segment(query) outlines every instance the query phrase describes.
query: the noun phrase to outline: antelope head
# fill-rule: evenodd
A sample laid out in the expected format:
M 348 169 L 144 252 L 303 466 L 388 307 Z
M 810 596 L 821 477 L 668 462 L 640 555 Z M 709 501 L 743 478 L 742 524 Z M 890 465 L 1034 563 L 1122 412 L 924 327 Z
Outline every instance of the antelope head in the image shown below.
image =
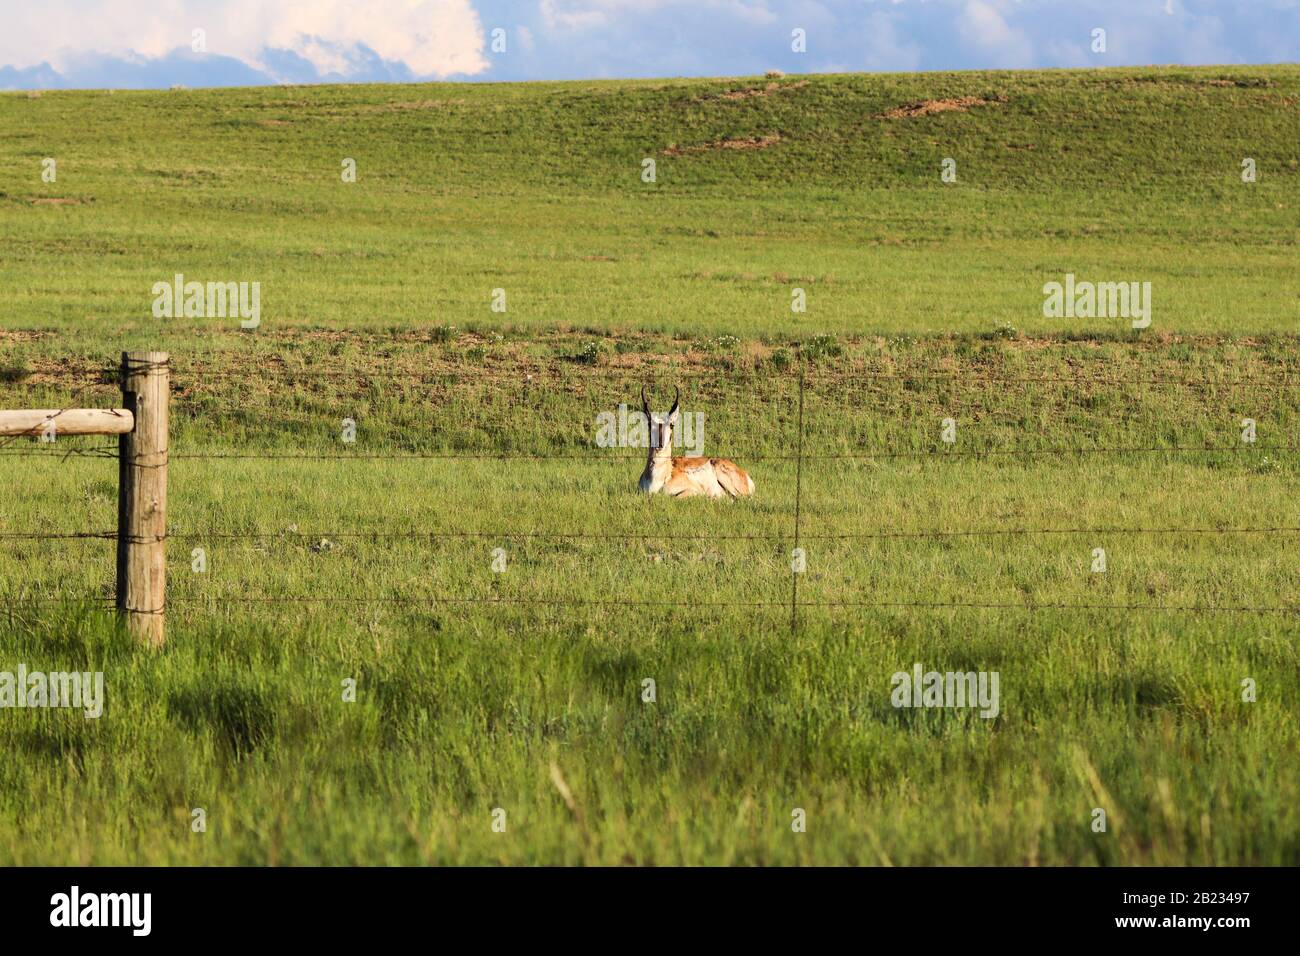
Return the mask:
M 649 437 L 650 456 L 652 459 L 661 455 L 670 457 L 672 445 L 672 433 L 679 419 L 680 389 L 674 386 L 675 395 L 673 405 L 667 416 L 656 415 L 651 411 L 646 388 L 644 384 L 641 390 L 642 410 L 647 422 Z

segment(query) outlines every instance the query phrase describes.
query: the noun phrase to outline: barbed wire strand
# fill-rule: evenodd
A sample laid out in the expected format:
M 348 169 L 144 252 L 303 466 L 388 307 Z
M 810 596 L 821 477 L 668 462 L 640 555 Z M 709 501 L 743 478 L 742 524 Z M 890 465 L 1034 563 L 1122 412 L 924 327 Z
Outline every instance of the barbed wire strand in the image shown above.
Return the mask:
M 1287 452 L 1300 450 L 1298 445 L 1259 445 L 1243 443 L 1229 446 L 1150 446 L 1104 447 L 1073 446 L 1065 447 L 960 450 L 952 449 L 853 452 L 821 454 L 746 454 L 742 452 L 731 453 L 729 457 L 751 461 L 816 461 L 915 458 L 948 458 L 1014 456 L 1163 454 L 1236 454 L 1266 452 Z M 390 461 L 413 460 L 574 460 L 606 463 L 644 461 L 644 455 L 612 455 L 589 452 L 549 454 L 501 452 L 424 452 L 333 454 L 305 452 L 174 452 L 171 459 L 190 460 L 287 460 L 337 461 L 384 460 Z
M 605 599 L 595 600 L 510 597 L 407 595 L 380 597 L 305 596 L 299 595 L 176 595 L 168 598 L 168 604 L 333 605 L 495 605 L 561 607 L 653 607 L 689 610 L 700 608 L 764 608 L 786 613 L 791 605 L 786 601 L 657 601 Z M 928 609 L 933 610 L 1003 610 L 1033 613 L 1045 611 L 1121 611 L 1129 613 L 1151 613 L 1300 614 L 1300 606 L 1234 605 L 1163 605 L 1128 603 L 1110 603 L 943 601 L 900 600 L 896 601 L 804 600 L 797 603 L 798 608 Z M 21 606 L 32 604 L 109 604 L 114 599 L 101 596 L 86 595 L 78 597 L 37 596 L 14 599 L 0 598 L 0 607 Z M 147 613 L 163 613 L 161 608 Z
M 155 543 L 167 540 L 257 540 L 293 538 L 300 540 L 366 539 L 381 540 L 462 539 L 515 540 L 519 539 L 562 540 L 644 541 L 672 540 L 693 541 L 792 541 L 792 534 L 779 532 L 744 534 L 684 534 L 673 531 L 654 533 L 611 533 L 493 530 L 489 531 L 445 530 L 390 531 L 362 529 L 327 530 L 316 531 L 272 530 L 234 531 L 178 531 L 154 537 L 130 536 L 133 543 Z M 868 532 L 836 532 L 822 533 L 801 531 L 798 540 L 881 540 L 1016 536 L 1047 536 L 1086 535 L 1096 537 L 1137 535 L 1178 536 L 1281 534 L 1300 534 L 1300 526 L 1279 525 L 1252 527 L 1203 527 L 1147 526 L 999 528 L 891 530 Z M 0 540 L 116 540 L 119 536 L 115 531 L 27 532 L 0 532 Z

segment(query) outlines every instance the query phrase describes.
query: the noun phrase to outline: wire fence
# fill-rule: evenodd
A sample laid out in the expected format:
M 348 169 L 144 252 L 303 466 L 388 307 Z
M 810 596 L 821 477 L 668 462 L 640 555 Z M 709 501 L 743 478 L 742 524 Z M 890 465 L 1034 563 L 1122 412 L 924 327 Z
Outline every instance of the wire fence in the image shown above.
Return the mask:
M 768 609 L 784 612 L 792 608 L 792 602 L 778 600 L 760 601 L 653 601 L 633 599 L 586 599 L 538 597 L 418 595 L 398 595 L 355 597 L 341 596 L 220 594 L 168 596 L 168 605 L 204 605 L 215 610 L 227 604 L 257 605 L 416 606 L 432 607 L 465 605 L 537 608 L 652 608 L 686 610 L 716 610 L 726 608 Z M 1032 613 L 1052 611 L 1199 614 L 1295 615 L 1300 612 L 1300 606 L 1272 605 L 1182 604 L 1175 605 L 1116 602 L 1003 601 L 837 600 L 805 600 L 793 602 L 794 609 L 856 609 L 993 610 Z M 0 607 L 91 605 L 112 606 L 113 598 L 102 594 L 17 596 L 0 601 Z
M 1041 448 L 933 449 L 831 453 L 774 454 L 730 452 L 731 456 L 749 461 L 775 462 L 798 462 L 912 459 L 933 460 L 971 458 L 1076 456 L 1080 457 L 1170 454 L 1227 454 L 1242 455 L 1300 451 L 1300 445 L 1280 444 L 1243 444 L 1210 446 L 1164 445 L 1107 447 L 1079 446 L 1061 446 Z M 436 460 L 459 461 L 577 461 L 589 464 L 620 464 L 645 461 L 645 454 L 587 453 L 467 452 L 243 452 L 212 451 L 208 452 L 171 452 L 170 460 L 251 460 L 274 461 L 423 461 Z M 15 455 L 68 458 L 73 456 L 118 459 L 117 451 L 106 448 L 62 448 L 47 450 L 8 449 L 0 452 Z
M 639 542 L 664 540 L 774 542 L 790 543 L 797 550 L 807 541 L 901 541 L 1068 536 L 1276 536 L 1300 534 L 1300 526 L 1274 525 L 1212 527 L 1157 525 L 986 527 L 910 529 L 886 528 L 863 532 L 809 531 L 803 528 L 803 471 L 805 463 L 886 460 L 940 461 L 999 458 L 1281 454 L 1300 450 L 1292 444 L 1178 444 L 963 448 L 940 444 L 925 448 L 811 452 L 804 448 L 807 368 L 799 374 L 792 454 L 728 452 L 747 461 L 795 463 L 795 488 L 790 531 L 761 533 L 677 533 L 431 529 L 227 530 L 170 531 L 158 540 L 235 541 L 363 539 L 373 541 L 429 541 L 462 539 Z M 850 609 L 991 610 L 1033 613 L 1050 611 L 1201 614 L 1295 614 L 1300 605 L 1095 603 L 947 600 L 800 600 L 800 571 L 791 571 L 788 598 L 748 601 L 602 599 L 410 594 L 355 597 L 338 595 L 170 594 L 168 604 L 216 607 L 232 604 L 260 606 L 345 605 L 457 606 L 462 605 L 568 608 L 788 609 L 792 635 L 797 633 L 801 608 Z M 336 462 L 381 461 L 563 461 L 604 464 L 644 461 L 645 454 L 609 450 L 539 453 L 492 449 L 439 451 L 181 450 L 169 453 L 170 460 L 211 461 L 223 460 Z M 1142 376 L 975 376 L 953 371 L 858 370 L 849 373 L 851 379 L 908 383 L 950 381 L 961 375 L 961 385 L 993 388 L 1014 384 L 1055 384 L 1076 387 L 1165 387 L 1217 390 L 1255 387 L 1269 389 L 1300 386 L 1288 373 L 1276 379 Z M 119 458 L 116 444 L 18 448 L 12 438 L 0 441 L 0 456 Z M 2 531 L 0 541 L 116 541 L 117 531 Z M 207 381 L 248 381 L 265 374 L 266 370 L 208 372 L 173 368 L 173 386 L 182 389 Z M 3 607 L 81 603 L 95 605 L 113 600 L 103 595 L 21 594 L 0 600 Z M 287 381 L 309 378 L 348 379 L 345 371 L 277 366 L 269 370 Z M 413 380 L 448 379 L 447 372 L 372 372 L 363 377 Z M 105 381 L 81 388 L 70 408 Z
M 154 540 L 259 540 L 277 538 L 296 538 L 304 540 L 335 539 L 402 540 L 441 539 L 646 541 L 673 540 L 704 541 L 784 541 L 793 539 L 791 535 L 777 533 L 749 534 L 616 533 L 491 530 L 394 531 L 361 529 L 304 531 L 274 529 L 242 532 L 219 531 L 173 532 Z M 1134 536 L 1300 534 L 1300 526 L 1227 527 L 1122 526 L 1098 526 L 1094 527 L 1022 528 L 930 529 L 907 531 L 802 533 L 801 540 L 890 540 L 1069 535 L 1113 537 Z M 86 531 L 82 532 L 0 532 L 0 540 L 117 540 L 116 531 Z

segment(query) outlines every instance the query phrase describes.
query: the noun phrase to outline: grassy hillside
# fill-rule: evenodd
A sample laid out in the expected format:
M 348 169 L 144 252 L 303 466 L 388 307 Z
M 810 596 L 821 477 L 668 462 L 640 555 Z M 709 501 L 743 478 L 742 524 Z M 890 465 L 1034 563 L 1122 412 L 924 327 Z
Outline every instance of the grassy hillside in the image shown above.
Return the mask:
M 173 359 L 166 649 L 144 651 L 114 626 L 112 541 L 116 510 L 114 443 L 72 438 L 0 446 L 0 668 L 103 670 L 105 714 L 0 709 L 0 863 L 1249 864 L 1300 864 L 1300 572 L 1295 497 L 1300 421 L 1296 196 L 1300 67 L 469 86 L 449 85 L 0 96 L 0 408 L 114 405 L 117 348 L 169 348 Z M 731 456 L 755 478 L 755 498 L 732 503 L 651 499 L 636 493 L 642 450 L 596 446 L 597 414 L 633 405 L 642 384 L 681 385 L 684 410 L 705 415 L 704 454 Z M 195 280 L 262 282 L 262 328 L 242 333 L 235 318 L 154 319 L 151 286 L 178 271 Z M 1083 279 L 1152 282 L 1153 324 L 1042 317 L 1042 285 L 1070 271 Z M 1000 673 L 1000 714 L 892 707 L 891 676 L 919 662 L 927 669 Z M 58 182 L 40 181 L 43 157 L 58 157 Z M 808 291 L 808 312 L 790 312 L 792 288 Z M 957 159 L 958 182 L 940 181 L 942 158 Z M 1257 159 L 1258 182 L 1240 181 L 1244 156 Z M 358 182 L 339 179 L 343 157 L 357 159 Z M 488 310 L 496 287 L 507 289 L 508 312 Z M 640 180 L 644 157 L 657 159 L 657 183 Z
M 6 291 L 5 327 L 75 329 L 115 344 L 149 344 L 199 324 L 231 329 L 230 319 L 153 319 L 150 288 L 178 272 L 201 281 L 260 281 L 264 327 L 550 326 L 749 335 L 993 330 L 999 324 L 1036 332 L 1124 332 L 1127 321 L 1044 319 L 1042 285 L 1071 271 L 1082 279 L 1153 283 L 1153 331 L 1253 333 L 1295 330 L 1300 307 L 1296 260 L 1300 185 L 1300 67 L 1229 67 L 592 83 L 338 87 L 149 92 L 77 92 L 0 95 L 0 284 Z M 791 314 L 791 289 L 807 290 L 808 312 Z M 489 310 L 493 288 L 507 290 L 507 313 Z M 41 181 L 41 160 L 57 159 L 57 182 Z M 1241 162 L 1255 159 L 1259 181 L 1242 183 Z M 957 182 L 940 181 L 943 159 L 956 160 Z M 357 182 L 340 180 L 344 158 L 357 161 Z M 657 182 L 641 182 L 644 158 L 657 162 Z

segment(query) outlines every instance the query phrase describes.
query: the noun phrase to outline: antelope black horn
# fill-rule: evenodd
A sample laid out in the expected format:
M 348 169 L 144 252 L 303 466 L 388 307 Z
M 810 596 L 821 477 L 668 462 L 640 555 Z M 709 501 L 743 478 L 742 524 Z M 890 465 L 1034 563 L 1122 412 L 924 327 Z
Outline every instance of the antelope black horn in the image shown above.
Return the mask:
M 680 396 L 680 389 L 676 386 L 674 386 L 675 394 L 673 405 L 668 417 L 670 418 L 678 411 Z
M 646 386 L 643 384 L 641 391 L 642 409 L 648 419 L 650 414 L 649 407 L 649 400 L 646 394 Z

